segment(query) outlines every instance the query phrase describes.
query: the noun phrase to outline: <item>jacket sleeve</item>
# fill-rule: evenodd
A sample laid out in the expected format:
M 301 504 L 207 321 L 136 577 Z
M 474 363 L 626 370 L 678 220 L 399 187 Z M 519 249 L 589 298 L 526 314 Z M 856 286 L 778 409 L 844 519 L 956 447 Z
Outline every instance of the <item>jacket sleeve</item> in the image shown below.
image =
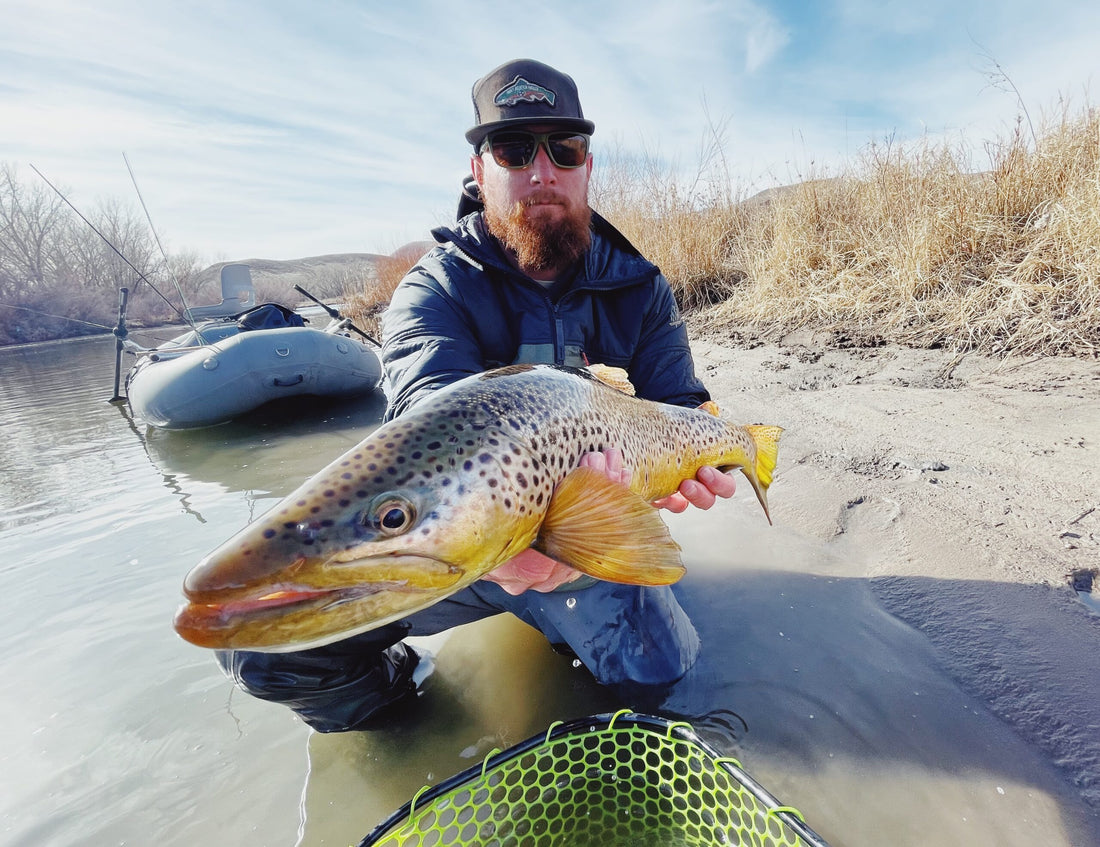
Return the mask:
M 710 399 L 710 394 L 696 375 L 688 338 L 687 329 L 667 280 L 658 273 L 652 285 L 652 296 L 643 321 L 642 332 L 629 369 L 638 396 L 665 403 L 693 408 Z
M 428 265 L 421 264 L 411 270 L 397 287 L 382 318 L 382 360 L 385 371 L 388 398 L 387 421 L 398 416 L 427 394 L 486 368 L 481 348 L 472 329 L 474 323 L 454 285 L 442 271 L 431 273 Z

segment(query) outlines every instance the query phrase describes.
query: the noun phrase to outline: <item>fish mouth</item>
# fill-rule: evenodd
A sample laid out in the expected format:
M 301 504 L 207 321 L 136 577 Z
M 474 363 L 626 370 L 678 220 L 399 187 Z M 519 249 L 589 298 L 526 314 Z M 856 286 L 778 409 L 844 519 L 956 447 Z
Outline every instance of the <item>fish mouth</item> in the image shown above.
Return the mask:
M 461 568 L 429 557 L 388 557 L 380 563 L 367 559 L 329 569 L 328 585 L 313 585 L 304 580 L 268 581 L 258 585 L 205 590 L 191 584 L 184 590 L 188 601 L 178 608 L 173 624 L 179 636 L 198 646 L 219 649 L 301 650 L 383 625 L 431 603 L 441 592 L 447 592 L 466 572 Z

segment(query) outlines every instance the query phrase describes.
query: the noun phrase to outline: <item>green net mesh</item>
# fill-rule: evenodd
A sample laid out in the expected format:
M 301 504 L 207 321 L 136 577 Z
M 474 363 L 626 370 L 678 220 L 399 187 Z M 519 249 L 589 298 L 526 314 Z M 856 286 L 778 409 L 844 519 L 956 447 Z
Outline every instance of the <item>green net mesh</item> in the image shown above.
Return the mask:
M 731 759 L 723 758 L 684 724 L 623 712 L 556 725 L 546 735 L 533 738 L 431 789 L 423 789 L 416 798 L 376 828 L 361 844 L 409 847 L 450 847 L 454 845 L 612 846 L 751 845 L 755 847 L 828 847 L 804 822 L 797 811 L 781 805 Z

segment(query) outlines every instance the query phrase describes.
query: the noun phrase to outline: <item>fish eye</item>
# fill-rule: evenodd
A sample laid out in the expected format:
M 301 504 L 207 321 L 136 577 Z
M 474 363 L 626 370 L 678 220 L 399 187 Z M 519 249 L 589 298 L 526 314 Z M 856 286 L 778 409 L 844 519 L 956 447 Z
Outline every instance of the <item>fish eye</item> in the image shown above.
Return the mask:
M 407 530 L 412 524 L 415 518 L 415 509 L 410 502 L 402 498 L 388 497 L 372 507 L 365 516 L 370 524 L 386 535 L 397 535 Z

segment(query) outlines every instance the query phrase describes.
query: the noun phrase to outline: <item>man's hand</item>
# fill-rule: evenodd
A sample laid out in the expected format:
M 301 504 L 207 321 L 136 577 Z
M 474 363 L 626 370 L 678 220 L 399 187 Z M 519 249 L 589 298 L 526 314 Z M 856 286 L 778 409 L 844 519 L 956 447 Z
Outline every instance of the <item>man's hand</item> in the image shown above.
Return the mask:
M 582 573 L 531 548 L 529 548 L 482 577 L 483 580 L 498 584 L 506 593 L 516 596 L 528 590 L 543 592 L 550 592 L 562 585 L 577 579 Z
M 481 578 L 499 585 L 508 593 L 515 596 L 529 590 L 549 592 L 578 578 L 580 572 L 537 551 L 529 548 Z M 719 497 L 728 498 L 734 494 L 736 487 L 735 479 L 731 475 L 725 474 L 712 467 L 702 467 L 694 479 L 682 481 L 678 491 L 653 503 L 655 507 L 666 509 L 675 513 L 683 512 L 690 504 L 702 509 L 710 509 Z M 581 458 L 579 466 L 602 471 L 613 481 L 629 486 L 632 472 L 623 466 L 623 457 L 620 450 L 613 448 L 606 451 L 586 454 Z
M 718 498 L 731 498 L 736 491 L 736 480 L 731 474 L 723 473 L 710 466 L 703 466 L 697 473 L 694 479 L 684 480 L 680 485 L 678 491 L 654 502 L 653 506 L 677 513 L 685 511 L 689 505 L 705 510 L 711 508 Z
M 580 572 L 537 551 L 529 548 L 481 578 L 497 584 L 514 597 L 528 590 L 549 592 L 581 576 Z M 629 469 L 624 469 L 622 453 L 617 448 L 606 451 L 586 454 L 581 458 L 579 466 L 602 471 L 613 481 L 629 486 L 631 475 Z

